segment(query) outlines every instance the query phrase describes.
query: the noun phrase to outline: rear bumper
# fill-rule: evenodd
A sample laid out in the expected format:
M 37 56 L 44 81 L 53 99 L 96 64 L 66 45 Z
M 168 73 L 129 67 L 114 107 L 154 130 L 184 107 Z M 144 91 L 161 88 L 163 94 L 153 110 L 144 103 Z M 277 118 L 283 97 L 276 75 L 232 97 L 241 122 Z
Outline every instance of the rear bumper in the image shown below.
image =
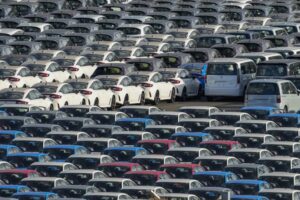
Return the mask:
M 205 91 L 205 96 L 242 96 L 242 93 L 240 92 L 240 88 L 211 88 L 206 86 Z

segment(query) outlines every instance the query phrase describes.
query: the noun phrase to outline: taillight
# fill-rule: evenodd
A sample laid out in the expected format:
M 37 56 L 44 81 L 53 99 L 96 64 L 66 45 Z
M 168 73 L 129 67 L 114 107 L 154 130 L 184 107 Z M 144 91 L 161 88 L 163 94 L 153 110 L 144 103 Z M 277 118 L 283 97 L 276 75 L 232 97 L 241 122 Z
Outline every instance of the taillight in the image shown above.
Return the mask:
M 173 79 L 169 79 L 169 81 L 173 84 L 179 84 L 181 82 L 179 80 Z
M 81 90 L 80 93 L 84 95 L 91 95 L 93 93 L 91 91 L 85 90 Z
M 277 103 L 281 103 L 281 99 L 280 95 L 277 95 L 276 100 Z
M 13 77 L 9 77 L 8 80 L 13 82 L 17 82 L 21 80 L 18 78 Z
M 51 93 L 50 98 L 56 99 L 60 99 L 61 97 L 61 95 L 53 94 L 52 95 Z
M 28 102 L 19 100 L 15 102 L 17 103 L 15 104 L 28 104 Z
M 142 83 L 141 85 L 144 87 L 152 87 L 154 85 L 147 83 Z
M 69 67 L 68 69 L 71 71 L 79 71 L 79 69 L 74 67 Z
M 118 87 L 112 87 L 111 89 L 114 91 L 122 91 L 122 88 Z
M 49 74 L 45 73 L 38 73 L 38 76 L 45 77 L 49 77 Z

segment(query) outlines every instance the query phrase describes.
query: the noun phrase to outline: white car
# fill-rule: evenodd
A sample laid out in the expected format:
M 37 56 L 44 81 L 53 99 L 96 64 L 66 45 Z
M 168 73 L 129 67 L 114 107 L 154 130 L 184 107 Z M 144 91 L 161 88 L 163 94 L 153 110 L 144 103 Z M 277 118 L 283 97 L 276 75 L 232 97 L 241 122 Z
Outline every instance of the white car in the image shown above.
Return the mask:
M 117 61 L 117 57 L 115 53 L 111 51 L 96 51 L 92 50 L 94 51 L 84 51 L 81 55 L 86 57 L 87 58 L 88 58 L 90 64 L 101 64 L 113 62 Z
M 28 68 L 21 66 L 4 66 L 0 67 L 0 73 L 3 76 L 7 77 L 7 81 L 8 80 L 11 87 L 16 88 L 26 87 L 30 87 L 35 84 L 40 82 L 40 78 L 37 76 L 33 76 Z
M 60 50 L 41 50 L 37 52 L 35 52 L 29 55 L 33 60 L 48 60 L 58 57 L 66 56 L 66 53 L 64 51 Z
M 42 95 L 38 90 L 31 88 L 7 88 L 9 89 L 4 89 L 0 91 L 0 104 L 12 104 L 10 103 L 17 104 L 28 104 L 39 107 L 49 110 L 54 110 L 54 105 L 52 100 Z
M 70 78 L 86 78 L 91 76 L 95 70 L 96 68 L 89 63 L 88 58 L 87 58 L 83 56 L 66 56 L 62 57 L 53 59 L 53 61 L 57 62 L 60 66 L 67 69 L 70 73 Z
M 187 97 L 192 97 L 200 95 L 201 90 L 199 92 L 200 86 L 200 82 L 197 78 L 192 77 L 188 71 L 184 69 L 172 68 L 168 68 L 166 69 L 162 69 L 158 71 L 162 74 L 164 80 L 171 82 L 175 87 L 176 89 L 176 96 L 181 98 L 182 100 L 186 100 Z
M 70 74 L 68 71 L 60 67 L 57 63 L 52 61 L 47 60 L 45 61 L 34 61 L 25 63 L 24 66 L 30 69 L 31 73 L 37 76 L 41 79 L 42 82 L 63 82 L 67 80 L 69 78 Z
M 156 105 L 158 104 L 160 100 L 168 100 L 171 102 L 175 102 L 176 96 L 176 90 L 174 86 L 171 82 L 167 82 L 163 80 L 163 75 L 158 72 L 131 72 L 129 76 L 133 81 L 135 84 L 139 84 L 144 88 L 145 92 L 145 98 L 146 100 L 151 102 Z
M 109 108 L 114 109 L 116 105 L 116 100 L 115 93 L 110 89 L 104 88 L 104 86 L 102 82 L 96 79 L 78 79 L 74 80 L 69 80 L 65 82 L 69 83 L 75 90 L 80 91 L 80 93 L 88 99 L 88 104 L 98 106 L 102 108 Z
M 127 76 L 115 75 L 101 75 L 96 77 L 99 80 L 103 83 L 105 87 L 110 87 L 114 92 L 116 96 L 116 100 L 117 104 L 121 105 L 136 104 L 144 104 L 145 102 L 145 95 L 144 90 L 141 86 L 132 84 L 132 80 L 131 78 Z
M 37 89 L 39 92 L 46 96 L 48 96 L 53 100 L 55 107 L 55 109 L 58 109 L 63 106 L 68 105 L 83 105 L 87 104 L 87 100 L 82 94 L 78 93 L 75 92 L 73 87 L 70 84 L 66 83 L 59 83 L 56 82 L 52 83 L 39 83 L 34 85 L 33 88 Z
M 121 31 L 129 37 L 142 37 L 147 34 L 154 34 L 155 32 L 155 31 L 152 26 L 144 24 L 123 24 L 118 27 L 117 30 Z

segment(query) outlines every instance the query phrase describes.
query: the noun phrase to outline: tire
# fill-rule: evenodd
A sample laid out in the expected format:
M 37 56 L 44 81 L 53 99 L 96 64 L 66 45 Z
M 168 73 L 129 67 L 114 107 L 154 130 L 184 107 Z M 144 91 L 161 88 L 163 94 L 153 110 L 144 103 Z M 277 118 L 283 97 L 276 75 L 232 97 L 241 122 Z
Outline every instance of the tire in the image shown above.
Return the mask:
M 99 104 L 99 100 L 100 99 L 96 98 L 94 104 L 94 106 L 99 106 L 100 108 Z
M 286 113 L 288 112 L 288 107 L 286 106 L 284 106 L 283 112 Z
M 68 104 L 68 102 L 65 102 L 64 106 L 67 106 Z
M 180 96 L 181 101 L 186 101 L 187 99 L 187 92 L 185 87 L 184 86 L 182 93 L 181 98 Z
M 174 103 L 176 100 L 176 93 L 174 88 L 172 89 L 171 98 L 168 102 L 170 103 Z
M 87 100 L 83 99 L 81 105 L 86 105 L 86 101 Z
M 140 105 L 145 105 L 145 94 L 142 92 L 140 100 Z
M 26 83 L 25 85 L 24 83 L 23 88 L 27 88 Z
M 80 77 L 83 79 L 87 78 L 86 77 L 86 75 L 84 74 Z
M 127 94 L 125 95 L 127 96 L 125 96 L 123 104 L 124 106 L 129 105 L 129 98 Z
M 111 102 L 110 110 L 115 110 L 116 108 L 116 101 L 115 96 L 113 96 Z
M 160 92 L 156 91 L 154 99 L 152 103 L 154 105 L 158 105 L 158 104 L 160 100 L 159 93 Z

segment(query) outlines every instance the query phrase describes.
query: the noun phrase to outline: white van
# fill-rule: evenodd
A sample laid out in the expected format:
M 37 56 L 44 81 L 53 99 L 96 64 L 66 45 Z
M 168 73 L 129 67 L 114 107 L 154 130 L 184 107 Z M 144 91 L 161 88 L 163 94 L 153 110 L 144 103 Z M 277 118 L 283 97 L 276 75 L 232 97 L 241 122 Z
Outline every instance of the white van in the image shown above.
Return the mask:
M 209 98 L 216 96 L 243 96 L 246 89 L 247 85 L 251 80 L 255 78 L 256 66 L 252 59 L 238 58 L 216 58 L 208 62 L 207 73 L 206 79 L 205 90 L 205 95 Z
M 300 109 L 299 93 L 294 85 L 291 81 L 278 79 L 257 79 L 259 80 L 254 80 L 250 82 L 246 90 L 245 103 L 246 106 L 268 106 L 275 107 L 281 109 L 285 111 L 296 111 Z

